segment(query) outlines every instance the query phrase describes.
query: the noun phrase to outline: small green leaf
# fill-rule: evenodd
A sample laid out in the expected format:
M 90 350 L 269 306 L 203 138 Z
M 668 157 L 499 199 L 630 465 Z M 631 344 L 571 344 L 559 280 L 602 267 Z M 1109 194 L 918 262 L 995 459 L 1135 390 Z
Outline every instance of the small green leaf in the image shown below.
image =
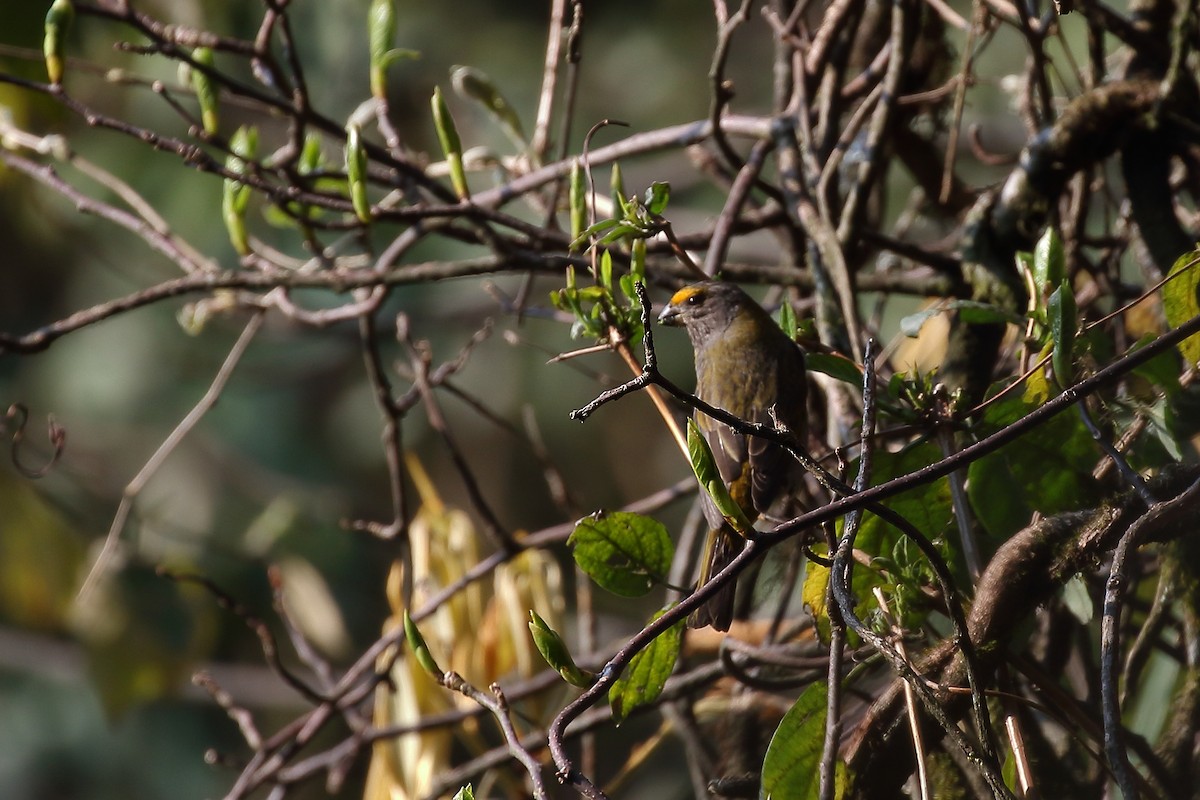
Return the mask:
M 356 125 L 351 125 L 347 130 L 347 142 L 345 146 L 345 164 L 351 201 L 356 215 L 361 222 L 369 222 L 372 217 L 371 208 L 367 193 L 367 157 L 362 142 L 360 128 Z
M 421 56 L 421 52 L 415 49 L 403 48 L 394 48 L 386 52 L 382 61 L 382 66 L 386 68 L 396 61 L 405 60 L 418 60 Z
M 526 146 L 526 138 L 519 116 L 488 75 L 480 70 L 467 66 L 454 66 L 451 72 L 451 81 L 457 92 L 464 97 L 478 101 L 497 122 L 509 138 L 522 151 Z
M 1065 258 L 1062 240 L 1053 227 L 1048 227 L 1036 244 L 1033 259 L 1032 272 L 1035 286 L 1040 296 L 1045 297 L 1048 292 L 1059 287 L 1066 275 Z
M 370 86 L 372 95 L 380 100 L 386 98 L 386 69 L 389 59 L 388 55 L 394 39 L 396 26 L 394 0 L 372 0 L 368 16 L 369 49 L 370 61 Z
M 646 259 L 647 245 L 644 238 L 639 238 L 634 240 L 631 247 L 630 266 L 630 275 L 634 282 L 645 282 L 646 268 Z M 630 295 L 630 299 L 633 299 L 633 295 Z
M 795 340 L 798 332 L 798 320 L 796 316 L 795 311 L 791 304 L 785 300 L 780 307 L 780 311 L 779 326 L 790 339 Z
M 1163 286 L 1163 307 L 1168 324 L 1173 327 L 1178 327 L 1200 313 L 1200 265 L 1200 250 L 1196 250 L 1179 257 L 1171 269 L 1168 275 L 1177 276 Z M 1200 333 L 1187 338 L 1177 346 L 1184 359 L 1190 364 L 1196 364 L 1200 359 Z
M 810 371 L 826 374 L 838 380 L 857 386 L 862 386 L 862 372 L 860 367 L 852 360 L 840 355 L 817 353 L 806 353 L 805 358 L 806 367 Z
M 706 492 L 722 515 L 737 531 L 745 533 L 751 530 L 753 526 L 741 508 L 732 498 L 725 483 L 722 479 L 717 468 L 710 447 L 693 420 L 688 419 L 687 443 L 692 467 L 702 490 Z
M 644 203 L 649 213 L 655 216 L 661 215 L 665 210 L 670 197 L 670 184 L 667 182 L 653 182 L 646 192 L 644 198 Z
M 403 624 L 407 643 L 419 665 L 436 678 L 441 679 L 444 674 L 434 659 L 422 635 L 406 609 L 403 616 Z
M 624 216 L 625 212 L 624 182 L 622 173 L 619 162 L 614 162 L 612 168 L 610 182 L 610 195 L 612 199 L 613 207 L 613 217 L 619 217 Z
M 822 642 L 828 642 L 830 630 L 830 622 L 827 604 L 830 569 L 812 560 L 808 560 L 805 564 L 805 574 L 802 589 L 802 600 L 804 605 L 809 608 Z
M 827 686 L 826 682 L 818 681 L 809 685 L 785 715 L 772 737 L 763 764 L 760 797 L 775 800 L 815 800 L 819 797 L 820 781 L 820 763 L 822 754 L 826 714 Z M 845 765 L 839 761 L 835 765 L 834 786 L 834 798 L 845 798 L 848 788 L 848 778 Z
M 222 217 L 232 245 L 239 255 L 248 255 L 250 248 L 245 223 L 245 214 L 251 192 L 250 187 L 239 181 L 227 178 L 223 183 L 222 202 Z M 230 155 L 226 158 L 225 166 L 230 172 L 240 175 L 245 174 L 248 160 L 253 159 L 256 153 L 258 140 L 257 129 L 252 126 L 240 126 L 230 141 Z
M 461 199 L 467 199 L 470 195 L 462 160 L 462 146 L 455 123 L 439 87 L 435 87 L 431 100 L 432 113 L 437 134 L 443 153 L 446 159 L 452 184 L 456 194 Z
M 587 245 L 592 237 L 606 232 L 610 233 L 615 230 L 621 231 L 625 226 L 619 219 L 606 218 L 581 231 L 568 246 L 568 250 L 575 251 Z M 596 243 L 601 244 L 608 242 L 609 237 L 607 236 Z M 572 210 L 572 226 L 576 221 L 574 210 Z M 617 238 L 625 234 L 618 232 Z
M 569 177 L 569 202 L 572 243 L 572 249 L 580 245 L 581 241 L 585 239 L 585 230 L 587 217 L 586 200 L 586 185 L 582 163 L 577 158 L 572 164 Z M 605 220 L 604 223 L 608 223 L 607 227 L 616 224 L 616 220 Z
M 559 634 L 554 631 L 535 611 L 530 610 L 529 628 L 536 647 L 546 662 L 554 669 L 570 684 L 585 689 L 594 682 L 595 676 L 576 665 L 565 642 Z
M 636 293 L 635 282 L 632 275 L 628 274 L 620 275 L 619 284 L 622 293 L 627 299 L 632 300 L 636 299 Z
M 613 282 L 613 264 L 611 252 L 607 249 L 602 252 L 600 262 L 600 285 L 611 293 Z
M 474 800 L 473 788 L 471 784 L 467 784 L 461 788 L 454 796 L 451 800 Z
M 627 597 L 640 597 L 649 592 L 654 585 L 662 582 L 670 567 L 674 548 L 666 528 L 654 518 L 628 512 L 599 512 L 579 521 L 568 540 L 577 565 L 599 585 L 612 593 Z
M 247 161 L 254 158 L 257 151 L 258 141 L 258 132 L 254 126 L 240 126 L 231 138 L 230 143 L 230 154 L 225 163 L 226 168 L 237 174 L 242 174 L 246 172 Z
M 618 725 L 636 709 L 653 703 L 660 695 L 673 670 L 681 649 L 684 625 L 682 620 L 656 637 L 648 646 L 635 655 L 621 676 L 610 689 L 608 696 L 613 718 Z M 670 609 L 657 611 L 647 624 L 653 623 Z
M 306 134 L 301 153 L 297 162 L 297 169 L 300 174 L 306 175 L 316 171 L 321 167 L 323 158 L 320 136 L 311 131 Z
M 63 54 L 65 39 L 75 15 L 74 5 L 68 0 L 54 0 L 45 18 L 43 47 L 45 62 L 50 83 L 56 85 L 61 83 L 65 70 L 65 59 Z
M 204 70 L 193 68 L 191 72 L 191 81 L 201 112 L 201 120 L 204 131 L 210 134 L 216 134 L 219 126 L 219 118 L 217 98 L 217 90 L 210 76 Z M 192 51 L 192 57 L 196 64 L 209 68 L 213 68 L 215 63 L 212 49 L 205 47 L 199 47 Z
M 1051 354 L 1050 361 L 1054 368 L 1054 378 L 1062 388 L 1070 387 L 1075 368 L 1072 360 L 1075 354 L 1075 335 L 1079 327 L 1078 310 L 1075 306 L 1075 293 L 1069 282 L 1064 279 L 1050 296 L 1047 308 L 1050 318 L 1050 336 L 1054 344 L 1054 350 Z

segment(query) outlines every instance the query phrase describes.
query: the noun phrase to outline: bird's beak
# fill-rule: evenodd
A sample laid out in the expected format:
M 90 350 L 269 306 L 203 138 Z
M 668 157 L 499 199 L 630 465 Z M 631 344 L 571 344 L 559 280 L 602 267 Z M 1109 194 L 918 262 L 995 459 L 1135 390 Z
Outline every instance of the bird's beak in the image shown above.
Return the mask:
M 673 304 L 668 304 L 660 313 L 658 317 L 658 322 L 663 325 L 670 326 L 678 326 L 682 324 L 682 314 L 679 308 Z

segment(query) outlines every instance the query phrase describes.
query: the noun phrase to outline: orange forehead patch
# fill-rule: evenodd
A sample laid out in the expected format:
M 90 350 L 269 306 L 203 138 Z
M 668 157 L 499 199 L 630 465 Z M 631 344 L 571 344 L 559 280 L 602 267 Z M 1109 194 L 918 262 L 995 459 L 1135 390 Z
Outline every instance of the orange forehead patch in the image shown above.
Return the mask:
M 677 305 L 685 303 L 690 298 L 703 292 L 703 288 L 694 285 L 685 287 L 677 291 L 670 299 L 669 303 L 672 305 Z

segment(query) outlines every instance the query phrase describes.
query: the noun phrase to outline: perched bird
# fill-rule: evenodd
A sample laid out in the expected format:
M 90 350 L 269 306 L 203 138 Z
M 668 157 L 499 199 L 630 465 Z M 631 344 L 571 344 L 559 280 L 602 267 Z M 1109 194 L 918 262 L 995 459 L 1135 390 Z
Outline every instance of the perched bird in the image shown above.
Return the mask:
M 771 408 L 779 422 L 791 429 L 798 443 L 803 443 L 806 431 L 806 380 L 803 353 L 759 304 L 734 284 L 708 280 L 677 290 L 659 316 L 660 324 L 685 327 L 695 352 L 696 397 L 745 421 L 771 424 Z M 696 410 L 694 420 L 711 448 L 720 474 L 734 499 L 751 522 L 787 501 L 797 482 L 798 466 L 786 450 L 761 437 L 746 436 Z M 700 578 L 701 586 L 727 565 L 742 548 L 743 541 L 705 493 L 700 499 L 709 530 Z M 708 627 L 727 631 L 734 615 L 735 585 L 731 582 L 688 618 L 690 628 Z

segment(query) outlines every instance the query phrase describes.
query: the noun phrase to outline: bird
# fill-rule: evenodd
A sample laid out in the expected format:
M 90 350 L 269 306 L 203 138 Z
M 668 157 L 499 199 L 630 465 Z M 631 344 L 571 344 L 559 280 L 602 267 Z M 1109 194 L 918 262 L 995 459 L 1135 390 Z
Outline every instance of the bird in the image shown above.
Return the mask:
M 803 351 L 753 298 L 733 283 L 711 280 L 688 285 L 676 291 L 658 317 L 659 324 L 684 328 L 693 347 L 696 377 L 696 397 L 745 421 L 770 424 L 776 421 L 787 428 L 801 445 L 807 433 L 806 374 Z M 746 435 L 696 409 L 693 420 L 713 453 L 715 464 L 732 497 L 751 522 L 786 504 L 798 482 L 799 466 L 784 447 L 765 438 Z M 704 492 L 700 499 L 708 531 L 699 581 L 701 587 L 741 552 L 744 541 Z M 736 586 L 732 580 L 688 617 L 688 627 L 727 631 L 733 619 Z

